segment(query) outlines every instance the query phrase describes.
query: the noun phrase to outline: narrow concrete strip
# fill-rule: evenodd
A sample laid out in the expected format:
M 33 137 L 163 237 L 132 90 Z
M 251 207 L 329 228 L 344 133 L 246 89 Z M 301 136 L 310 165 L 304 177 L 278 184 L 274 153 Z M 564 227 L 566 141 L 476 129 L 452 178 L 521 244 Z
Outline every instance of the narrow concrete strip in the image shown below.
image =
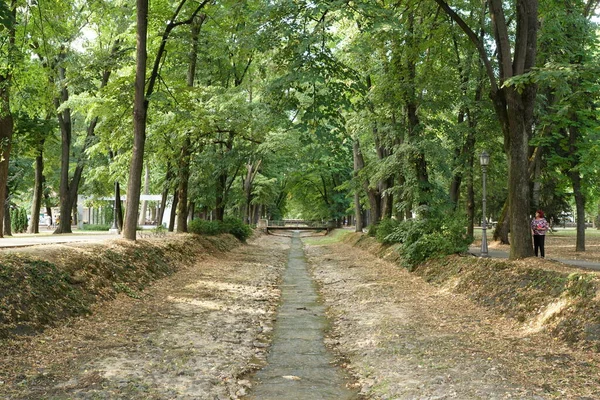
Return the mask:
M 325 308 L 320 302 L 312 279 L 308 273 L 302 244 L 297 233 L 292 239 L 287 270 L 284 273 L 282 289 L 282 300 L 273 334 L 273 341 L 267 361 L 268 365 L 256 374 L 255 378 L 258 382 L 248 399 L 257 400 L 290 400 L 333 399 L 337 400 L 354 399 L 358 395 L 345 387 L 347 381 L 343 371 L 334 365 L 334 359 L 324 345 L 324 331 L 326 327 Z

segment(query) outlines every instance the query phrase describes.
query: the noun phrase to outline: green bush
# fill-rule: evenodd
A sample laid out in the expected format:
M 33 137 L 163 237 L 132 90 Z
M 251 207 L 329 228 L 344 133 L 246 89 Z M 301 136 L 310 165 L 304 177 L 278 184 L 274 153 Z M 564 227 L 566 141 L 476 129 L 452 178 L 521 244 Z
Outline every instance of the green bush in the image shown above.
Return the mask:
M 81 229 L 87 231 L 108 231 L 111 227 L 111 225 L 106 224 L 83 224 Z
M 231 234 L 244 243 L 252 232 L 251 228 L 238 219 L 233 217 L 225 217 L 223 222 L 219 221 L 209 221 L 198 219 L 191 221 L 188 225 L 188 231 L 191 233 L 206 235 L 215 235 L 223 233 L 227 233 Z
M 402 221 L 392 228 L 392 222 L 382 222 L 378 228 L 377 237 L 381 243 L 401 243 L 400 252 L 404 266 L 411 270 L 421 263 L 430 258 L 466 252 L 473 238 L 466 235 L 466 223 L 463 217 L 452 213 L 445 214 L 440 214 L 427 218 Z M 387 230 L 391 229 L 390 233 L 384 236 L 382 225 Z
M 391 244 L 395 242 L 392 238 L 392 240 L 388 239 L 388 235 L 389 237 L 399 225 L 400 223 L 397 219 L 386 218 L 379 222 L 375 230 L 374 234 L 378 242 L 385 244 Z
M 243 221 L 234 217 L 225 217 L 223 223 L 223 227 L 225 232 L 231 234 L 236 237 L 239 241 L 245 242 L 252 233 L 252 229 L 247 225 L 243 223 Z
M 217 221 L 210 221 L 199 219 L 194 219 L 188 223 L 188 231 L 191 233 L 207 235 L 216 235 L 224 232 L 221 229 L 221 224 Z
M 22 233 L 26 232 L 28 227 L 27 212 L 24 208 L 16 208 L 14 209 L 10 209 L 11 229 L 13 233 Z

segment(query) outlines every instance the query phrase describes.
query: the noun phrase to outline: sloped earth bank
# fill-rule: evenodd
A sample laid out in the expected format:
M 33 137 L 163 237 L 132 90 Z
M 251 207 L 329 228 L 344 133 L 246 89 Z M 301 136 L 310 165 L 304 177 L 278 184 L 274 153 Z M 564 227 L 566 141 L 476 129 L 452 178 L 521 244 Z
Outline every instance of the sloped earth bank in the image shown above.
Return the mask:
M 196 263 L 187 262 L 170 275 L 142 290 L 134 280 L 116 282 L 119 288 L 128 288 L 115 299 L 94 306 L 90 317 L 72 319 L 34 335 L 0 340 L 0 399 L 237 399 L 252 391 L 253 372 L 264 367 L 280 293 L 281 275 L 287 261 L 290 238 L 261 235 L 247 245 L 235 247 L 230 252 L 208 251 L 199 254 Z M 443 261 L 447 264 L 431 265 L 423 276 L 432 282 L 448 271 L 443 284 L 427 284 L 423 278 L 348 244 L 306 247 L 310 265 L 332 324 L 325 341 L 356 380 L 349 383 L 369 399 L 600 399 L 600 361 L 597 352 L 571 344 L 549 331 L 528 323 L 536 312 L 526 309 L 504 319 L 490 307 L 477 306 L 478 301 L 507 304 L 498 293 L 486 298 L 480 289 L 490 282 L 473 279 L 471 291 L 467 281 L 453 287 L 452 282 L 468 266 L 455 257 Z M 85 247 L 68 272 L 74 285 L 87 285 L 100 298 L 109 289 L 104 279 L 124 279 L 137 265 L 130 256 L 119 274 L 104 274 L 104 263 L 85 266 Z M 530 289 L 527 279 L 510 280 L 493 277 L 498 286 L 511 282 L 504 297 Z M 590 293 L 590 280 L 576 278 L 567 289 L 579 293 Z M 571 321 L 595 316 L 597 295 L 588 301 L 590 317 L 573 310 Z M 495 271 L 513 278 L 515 270 L 499 264 Z M 551 281 L 559 293 L 564 283 L 562 279 Z M 48 248 L 34 248 L 42 256 L 49 255 Z M 540 275 L 534 275 L 534 284 L 541 285 Z M 89 273 L 101 273 L 103 278 L 92 278 Z M 106 245 L 115 261 L 114 247 Z M 147 245 L 129 247 L 138 252 Z M 39 306 L 36 312 L 49 311 Z M 94 254 L 103 249 L 94 246 Z
M 0 399 L 230 399 L 243 395 L 251 384 L 243 375 L 264 365 L 273 316 L 278 303 L 280 275 L 287 260 L 288 238 L 260 237 L 248 245 L 239 246 L 227 253 L 200 254 L 197 262 L 157 282 L 134 298 L 121 294 L 116 299 L 98 306 L 91 317 L 72 319 L 66 326 L 48 329 L 34 336 L 0 341 Z
M 345 361 L 345 365 L 356 378 L 364 396 L 373 399 L 577 399 L 600 399 L 600 360 L 596 352 L 576 349 L 548 333 L 512 318 L 505 318 L 467 299 L 467 295 L 453 293 L 448 286 L 434 286 L 392 263 L 375 258 L 372 254 L 346 244 L 338 244 L 330 246 L 308 246 L 306 250 L 313 273 L 318 283 L 332 322 L 328 343 Z

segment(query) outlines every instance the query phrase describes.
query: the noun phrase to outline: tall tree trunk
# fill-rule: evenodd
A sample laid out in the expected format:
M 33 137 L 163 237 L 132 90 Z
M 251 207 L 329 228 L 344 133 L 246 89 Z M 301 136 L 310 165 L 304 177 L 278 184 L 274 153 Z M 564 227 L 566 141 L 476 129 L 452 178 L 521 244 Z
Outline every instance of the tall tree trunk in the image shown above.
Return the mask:
M 72 131 L 71 112 L 69 108 L 65 108 L 62 112 L 58 112 L 58 117 L 61 134 L 61 165 L 59 194 L 60 200 L 60 223 L 54 233 L 56 234 L 67 233 L 71 233 L 70 217 L 72 205 L 70 202 L 69 178 L 70 158 L 71 153 Z M 54 103 L 57 110 L 59 109 L 60 105 L 68 101 L 69 97 L 66 81 L 66 69 L 60 65 L 57 69 L 58 75 L 58 84 L 60 88 L 60 98 L 55 98 Z M 61 53 L 63 59 L 67 56 Z
M 181 150 L 178 181 L 179 181 L 178 194 L 179 198 L 178 203 L 178 213 L 177 232 L 187 232 L 188 208 L 188 189 L 190 173 L 191 151 L 191 132 L 186 132 L 185 140 Z M 191 28 L 192 47 L 189 54 L 189 62 L 187 76 L 187 87 L 193 87 L 195 78 L 197 61 L 198 47 L 198 41 L 200 29 L 207 15 L 202 15 L 192 21 Z
M 216 220 L 223 221 L 224 217 L 226 199 L 225 198 L 225 190 L 227 179 L 227 172 L 221 172 L 217 178 L 216 197 L 216 206 L 215 208 Z
M 242 176 L 242 184 L 245 197 L 245 203 L 243 219 L 244 223 L 249 224 L 252 222 L 251 219 L 252 215 L 251 208 L 252 197 L 253 183 L 259 171 L 260 165 L 261 167 L 262 160 L 258 160 L 255 165 L 251 160 L 246 165 L 246 172 L 245 176 Z
M 177 212 L 177 208 L 179 199 L 177 195 L 177 190 L 176 188 L 173 197 L 173 204 L 171 210 L 169 224 L 168 229 L 169 233 L 174 231 Z
M 148 0 L 137 0 L 137 33 L 136 56 L 136 74 L 134 108 L 134 141 L 127 195 L 127 210 L 123 237 L 130 240 L 135 240 L 139 207 L 142 169 L 146 134 L 147 112 L 150 98 L 154 91 L 155 85 L 159 75 L 159 70 L 165 51 L 167 42 L 171 32 L 177 25 L 192 24 L 200 11 L 211 0 L 203 0 L 194 10 L 190 18 L 184 21 L 176 21 L 187 0 L 181 0 L 173 15 L 170 19 L 163 33 L 160 45 L 155 57 L 152 71 L 149 77 L 147 88 L 144 92 L 146 79 L 148 12 Z
M 169 161 L 167 164 L 167 169 L 164 186 L 162 193 L 158 214 L 157 225 L 162 225 L 163 223 L 169 191 L 171 187 L 171 181 L 173 173 L 171 168 L 171 164 Z
M 191 221 L 193 221 L 195 216 L 195 202 L 190 201 L 188 205 L 188 219 Z
M 501 244 L 510 244 L 509 239 L 510 222 L 509 209 L 509 201 L 507 198 L 502 209 L 501 214 L 496 227 L 493 234 L 493 241 L 500 241 Z
M 538 7 L 538 0 L 516 0 L 514 20 L 516 24 L 515 30 L 510 32 L 503 7 L 514 5 L 500 0 L 491 0 L 485 3 L 489 8 L 496 45 L 495 54 L 498 61 L 497 69 L 493 66 L 489 59 L 485 42 L 479 38 L 461 17 L 443 0 L 435 0 L 466 34 L 477 49 L 489 80 L 491 89 L 490 95 L 504 136 L 504 145 L 509 164 L 508 172 L 509 204 L 508 216 L 510 221 L 511 242 L 510 259 L 533 256 L 531 232 L 529 225 L 530 197 L 528 166 L 528 142 L 532 133 L 534 107 L 538 88 L 535 83 L 527 83 L 522 87 L 504 86 L 505 80 L 528 73 L 535 64 L 537 51 Z
M 475 201 L 473 175 L 473 156 L 471 156 L 471 160 L 467 167 L 468 168 L 467 177 L 467 193 L 466 204 L 467 226 L 467 234 L 470 238 L 474 236 L 475 208 Z
M 9 189 L 7 185 L 2 185 L 5 186 L 5 199 L 3 207 L 4 215 L 3 222 L 4 234 L 7 236 L 12 236 L 11 221 L 10 208 L 9 193 Z M 1 222 L 0 225 L 2 225 Z
M 376 224 L 381 220 L 380 197 L 378 194 L 377 189 L 370 187 L 369 180 L 366 178 L 362 180 L 363 188 L 368 197 L 370 209 L 370 215 L 369 224 Z M 364 157 L 363 157 L 362 153 L 358 139 L 355 139 L 353 146 L 356 146 L 356 149 L 354 153 L 355 163 L 355 170 L 357 174 L 365 167 Z
M 568 172 L 568 175 L 572 183 L 574 197 L 576 205 L 577 225 L 576 250 L 577 252 L 581 252 L 585 251 L 585 214 L 586 198 L 581 186 L 581 176 L 577 168 L 580 164 L 577 146 L 580 140 L 580 132 L 578 126 L 575 125 L 570 127 L 568 131 L 569 137 L 569 150 L 571 158 L 571 167 Z M 570 120 L 577 122 L 577 115 L 572 115 Z
M 120 185 L 118 181 L 115 184 L 115 202 L 116 222 L 119 232 L 121 232 L 123 228 L 123 209 L 121 200 Z
M 39 228 L 40 220 L 39 218 L 42 201 L 44 180 L 43 171 L 44 166 L 43 159 L 43 154 L 41 149 L 43 146 L 44 140 L 41 141 L 40 151 L 36 157 L 35 166 L 35 179 L 33 191 L 33 196 L 31 210 L 31 218 L 28 233 L 39 233 Z
M 416 91 L 416 80 L 417 76 L 416 61 L 411 54 L 405 56 L 404 67 L 406 71 L 406 96 L 405 105 L 408 127 L 408 142 L 415 147 L 411 156 L 411 162 L 413 165 L 418 184 L 418 202 L 420 206 L 428 205 L 429 201 L 428 194 L 431 190 L 430 186 L 426 159 L 424 151 L 416 144 L 420 142 L 420 132 L 421 128 L 418 113 L 418 97 Z M 410 13 L 408 17 L 408 28 L 409 33 L 407 43 L 410 49 L 416 48 L 414 33 L 414 25 L 415 21 L 414 14 Z
M 12 83 L 12 72 L 13 68 L 9 64 L 0 76 L 0 238 L 4 237 L 4 232 L 10 232 L 10 216 L 8 216 L 9 224 L 9 229 L 5 230 L 2 222 L 6 220 L 4 202 L 8 195 L 8 186 L 7 188 L 9 163 L 14 125 L 13 118 L 10 107 L 10 91 Z M 15 52 L 15 23 L 9 28 L 8 35 L 8 55 L 7 59 L 9 63 L 16 59 Z M 13 18 L 16 22 L 16 8 L 17 4 L 16 0 L 11 0 L 10 7 Z
M 360 152 L 359 143 L 356 139 L 353 143 L 353 148 L 354 170 L 353 175 L 355 182 L 354 197 L 355 219 L 356 219 L 355 230 L 357 232 L 362 232 L 364 225 L 364 221 L 362 217 L 363 210 L 361 206 L 359 189 L 358 189 L 360 177 L 358 176 L 361 169 L 364 168 L 364 161 Z
M 586 201 L 585 196 L 581 188 L 581 177 L 578 171 L 573 171 L 569 173 L 573 188 L 576 207 L 576 224 L 577 228 L 576 243 L 576 252 L 585 252 L 585 232 L 586 228 L 585 223 L 585 207 Z
M 139 216 L 138 225 L 144 225 L 146 222 L 147 209 L 148 205 L 148 201 L 146 200 L 142 200 L 141 210 Z M 144 192 L 145 196 L 150 194 L 149 190 L 150 172 L 149 166 L 147 162 L 145 167 L 144 188 Z
M 183 147 L 182 145 L 179 169 L 178 186 L 177 193 L 178 199 L 177 222 L 177 232 L 182 233 L 188 231 L 187 225 L 188 213 L 187 203 L 188 201 L 188 185 L 190 173 L 190 153 L 191 141 L 189 133 L 187 133 L 185 140 Z
M 137 32 L 136 55 L 136 74 L 135 83 L 134 114 L 133 118 L 134 124 L 134 135 L 133 152 L 130 166 L 128 187 L 127 190 L 127 208 L 122 235 L 124 239 L 136 240 L 141 186 L 141 178 L 143 166 L 148 104 L 148 99 L 145 94 L 147 52 L 148 8 L 148 0 L 137 0 Z

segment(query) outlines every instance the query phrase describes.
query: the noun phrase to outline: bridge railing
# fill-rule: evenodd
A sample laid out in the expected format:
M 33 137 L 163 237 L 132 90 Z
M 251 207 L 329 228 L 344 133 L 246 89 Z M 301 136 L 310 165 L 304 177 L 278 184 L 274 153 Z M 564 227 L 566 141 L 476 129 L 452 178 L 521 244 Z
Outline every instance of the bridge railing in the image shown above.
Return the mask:
M 327 222 L 312 220 L 299 220 L 286 219 L 282 220 L 267 220 L 267 227 L 323 227 L 327 226 Z

